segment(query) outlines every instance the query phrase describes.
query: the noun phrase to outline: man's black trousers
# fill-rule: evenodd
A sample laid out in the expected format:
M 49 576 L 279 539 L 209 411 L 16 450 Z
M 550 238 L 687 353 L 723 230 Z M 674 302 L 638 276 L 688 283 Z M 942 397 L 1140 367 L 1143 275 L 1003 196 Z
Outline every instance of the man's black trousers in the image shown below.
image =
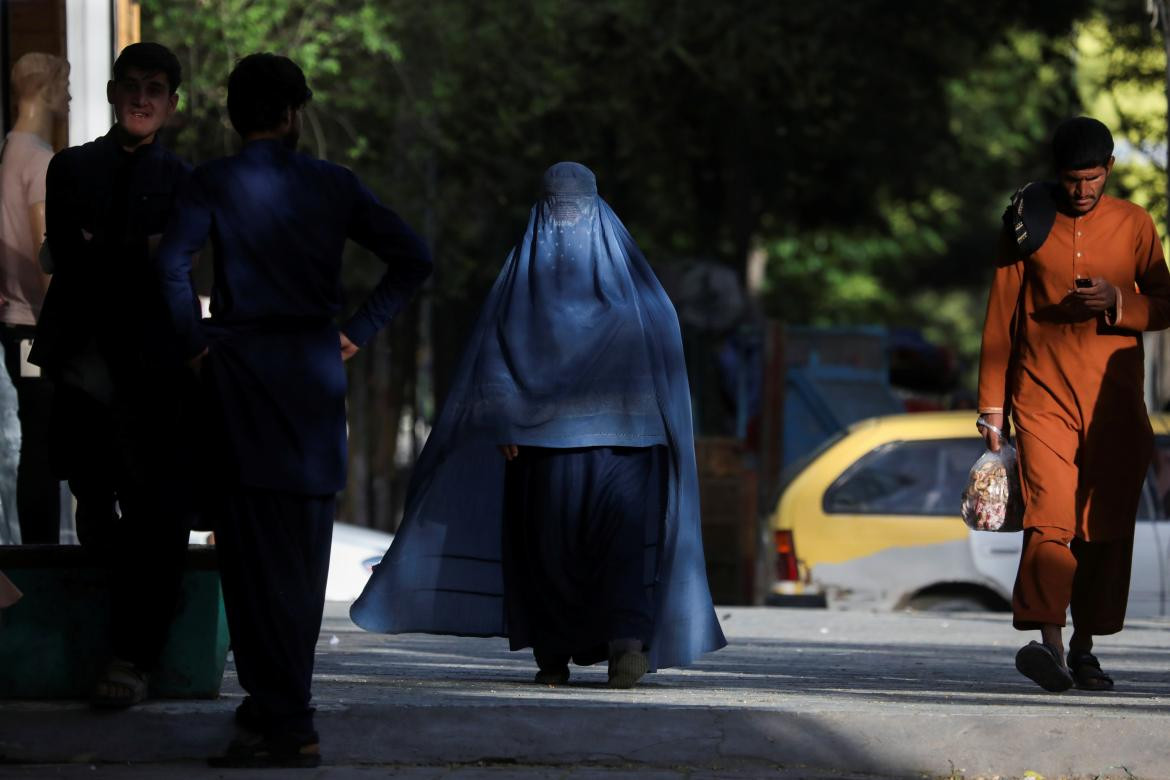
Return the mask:
M 178 600 L 190 530 L 194 520 L 191 495 L 189 442 L 182 436 L 173 413 L 162 414 L 148 406 L 129 415 L 125 409 L 102 404 L 69 384 L 59 383 L 55 390 L 53 417 L 54 462 L 66 478 L 77 502 L 76 517 L 79 540 L 109 571 L 111 589 L 112 655 L 149 671 L 157 662 L 165 645 Z
M 250 697 L 250 706 L 267 736 L 286 738 L 305 745 L 317 741 L 310 704 L 314 655 L 323 613 L 336 497 L 312 497 L 240 487 L 217 499 L 212 513 L 225 605 L 238 679 Z

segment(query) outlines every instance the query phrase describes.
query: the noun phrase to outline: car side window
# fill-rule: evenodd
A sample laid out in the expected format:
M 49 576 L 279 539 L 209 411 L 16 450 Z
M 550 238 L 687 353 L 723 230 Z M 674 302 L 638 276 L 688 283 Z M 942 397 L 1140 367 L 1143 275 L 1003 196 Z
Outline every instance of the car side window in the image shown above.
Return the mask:
M 960 498 L 967 481 L 969 470 L 984 450 L 982 438 L 971 438 L 890 442 L 878 447 L 860 458 L 837 479 L 824 494 L 824 511 L 829 514 L 871 514 L 894 515 L 953 516 L 959 514 Z

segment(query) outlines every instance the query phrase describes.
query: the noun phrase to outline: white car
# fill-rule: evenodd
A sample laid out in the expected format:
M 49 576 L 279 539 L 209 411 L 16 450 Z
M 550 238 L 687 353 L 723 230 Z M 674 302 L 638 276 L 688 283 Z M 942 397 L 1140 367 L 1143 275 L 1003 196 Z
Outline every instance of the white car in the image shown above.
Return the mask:
M 893 415 L 859 422 L 794 465 L 770 522 L 774 536 L 776 575 L 768 602 L 777 605 L 825 605 L 836 608 L 897 609 L 1009 609 L 1024 534 L 969 531 L 957 514 L 971 464 L 985 451 L 970 411 Z M 1137 514 L 1128 614 L 1129 618 L 1170 617 L 1170 414 L 1150 415 L 1155 438 L 1155 451 Z
M 326 597 L 328 601 L 352 602 L 359 596 L 372 572 L 373 566 L 380 562 L 393 540 L 394 535 L 372 529 L 343 523 L 334 523 Z
M 326 595 L 326 601 L 352 602 L 359 596 L 372 572 L 372 567 L 380 561 L 395 537 L 385 532 L 344 523 L 334 523 Z M 207 532 L 191 532 L 190 544 L 202 545 L 209 543 L 211 534 Z

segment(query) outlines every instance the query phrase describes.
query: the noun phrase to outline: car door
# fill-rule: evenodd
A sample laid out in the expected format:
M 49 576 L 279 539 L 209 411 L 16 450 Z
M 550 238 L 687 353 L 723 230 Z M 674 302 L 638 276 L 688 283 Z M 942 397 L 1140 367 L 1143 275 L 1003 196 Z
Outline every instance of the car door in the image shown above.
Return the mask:
M 973 436 L 949 439 L 889 441 L 864 454 L 831 483 L 823 494 L 823 519 L 817 532 L 823 542 L 830 542 L 841 551 L 836 562 L 818 564 L 812 572 L 813 580 L 838 596 L 832 601 L 843 605 L 847 595 L 850 605 L 888 608 L 900 603 L 906 595 L 938 583 L 969 581 L 976 576 L 966 542 L 966 529 L 958 516 L 959 498 L 970 467 L 982 450 L 982 439 Z
M 1170 435 L 1157 435 L 1155 439 L 1155 451 L 1139 507 L 1135 533 L 1128 615 L 1132 617 L 1150 617 L 1168 615 L 1168 567 L 1170 563 L 1167 546 L 1170 541 Z

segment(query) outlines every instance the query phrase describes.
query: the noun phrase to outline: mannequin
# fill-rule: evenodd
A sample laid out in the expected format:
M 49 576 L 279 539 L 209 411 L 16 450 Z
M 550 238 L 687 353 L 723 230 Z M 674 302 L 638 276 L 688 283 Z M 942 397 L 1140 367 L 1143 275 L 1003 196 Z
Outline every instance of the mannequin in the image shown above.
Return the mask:
M 18 519 L 23 544 L 51 544 L 59 541 L 60 513 L 60 489 L 50 467 L 48 449 L 52 386 L 27 359 L 50 277 L 42 269 L 38 258 L 46 231 L 45 200 L 47 171 L 53 155 L 52 138 L 55 123 L 67 115 L 69 100 L 68 84 L 69 64 L 55 55 L 34 52 L 21 56 L 12 68 L 11 87 L 16 100 L 16 121 L 6 139 L 0 159 L 0 343 L 3 347 L 4 365 L 16 389 L 21 442 L 17 474 L 15 515 Z M 15 463 L 17 458 L 5 458 L 5 462 Z
M 69 64 L 61 58 L 48 54 L 34 52 L 23 55 L 14 65 L 11 77 L 11 88 L 17 99 L 17 118 L 11 131 L 28 133 L 38 138 L 51 148 L 55 122 L 67 115 L 70 96 L 68 90 Z M 42 197 L 38 202 L 28 204 L 28 219 L 34 242 L 34 257 L 39 253 L 45 233 L 45 205 Z M 42 287 L 47 287 L 48 277 L 42 279 Z

